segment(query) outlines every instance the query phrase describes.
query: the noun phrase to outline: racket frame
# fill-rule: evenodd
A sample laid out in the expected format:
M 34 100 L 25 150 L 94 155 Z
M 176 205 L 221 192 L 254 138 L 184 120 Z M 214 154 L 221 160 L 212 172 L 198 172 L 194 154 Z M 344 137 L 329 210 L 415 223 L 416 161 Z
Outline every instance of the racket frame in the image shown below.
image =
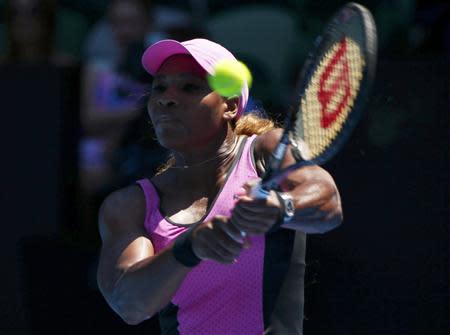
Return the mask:
M 377 52 L 377 40 L 376 27 L 372 16 L 368 9 L 359 4 L 352 2 L 346 4 L 332 16 L 322 33 L 316 39 L 314 45 L 305 62 L 300 75 L 300 80 L 296 92 L 301 92 L 300 96 L 296 97 L 295 102 L 299 106 L 297 111 L 292 107 L 288 109 L 284 124 L 283 132 L 279 142 L 269 158 L 268 168 L 260 183 L 255 186 L 252 191 L 252 195 L 257 198 L 267 198 L 268 194 L 270 190 L 279 190 L 281 182 L 293 171 L 302 167 L 312 165 L 320 165 L 331 159 L 339 150 L 348 139 L 352 131 L 358 122 L 362 113 L 362 105 L 366 102 L 373 80 L 375 72 Z M 303 78 L 310 78 L 318 65 L 315 61 L 317 55 L 322 55 L 324 46 L 322 42 L 325 36 L 330 34 L 342 15 L 345 15 L 345 11 L 357 11 L 363 22 L 363 31 L 365 44 L 363 49 L 366 65 L 363 70 L 363 78 L 359 86 L 365 88 L 357 95 L 352 108 L 354 111 L 350 118 L 346 120 L 345 129 L 324 152 L 312 159 L 305 159 L 305 154 L 298 145 L 298 138 L 303 138 L 303 134 L 294 134 L 293 128 L 298 117 L 302 116 L 301 102 L 304 96 L 305 90 L 310 83 Z M 297 162 L 281 170 L 281 164 L 290 145 L 291 153 Z M 304 128 L 300 126 L 300 131 Z

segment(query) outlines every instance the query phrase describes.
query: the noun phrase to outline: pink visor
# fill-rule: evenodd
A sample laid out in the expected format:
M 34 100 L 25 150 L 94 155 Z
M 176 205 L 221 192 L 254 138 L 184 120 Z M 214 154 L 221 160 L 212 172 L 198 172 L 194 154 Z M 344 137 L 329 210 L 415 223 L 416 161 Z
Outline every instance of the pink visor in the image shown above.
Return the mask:
M 236 60 L 232 53 L 220 45 L 206 39 L 194 39 L 182 42 L 174 40 L 167 39 L 155 43 L 146 49 L 142 57 L 142 64 L 147 72 L 154 76 L 157 72 L 165 60 L 171 56 L 177 54 L 187 54 L 192 56 L 207 73 L 212 74 L 214 73 L 214 65 L 219 61 L 223 59 L 231 59 Z M 247 84 L 245 84 L 241 91 L 237 115 L 237 119 L 242 115 L 248 100 L 249 90 Z

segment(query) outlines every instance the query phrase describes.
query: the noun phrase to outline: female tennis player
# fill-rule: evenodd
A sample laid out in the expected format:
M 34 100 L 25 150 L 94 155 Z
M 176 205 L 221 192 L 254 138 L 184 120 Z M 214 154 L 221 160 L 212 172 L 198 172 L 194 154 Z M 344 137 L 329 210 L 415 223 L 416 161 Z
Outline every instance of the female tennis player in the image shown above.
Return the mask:
M 143 66 L 154 78 L 151 94 L 148 101 L 148 111 L 160 144 L 172 152 L 172 157 L 157 175 L 110 194 L 103 202 L 99 215 L 99 228 L 102 239 L 102 246 L 98 272 L 99 287 L 111 308 L 128 324 L 138 324 L 158 313 L 162 334 L 302 334 L 306 230 L 297 227 L 328 225 L 335 226 L 343 220 L 339 194 L 332 177 L 319 166 L 303 167 L 289 175 L 283 183 L 283 192 L 270 191 L 267 200 L 255 200 L 249 193 L 251 186 L 264 172 L 264 167 L 281 134 L 271 121 L 252 114 L 242 115 L 248 99 L 248 88 L 245 84 L 239 97 L 226 98 L 211 90 L 206 79 L 219 59 L 236 59 L 227 49 L 205 38 L 181 42 L 165 39 L 150 46 L 142 57 Z M 283 163 L 286 167 L 295 160 L 288 153 Z M 289 229 L 282 226 L 289 222 Z

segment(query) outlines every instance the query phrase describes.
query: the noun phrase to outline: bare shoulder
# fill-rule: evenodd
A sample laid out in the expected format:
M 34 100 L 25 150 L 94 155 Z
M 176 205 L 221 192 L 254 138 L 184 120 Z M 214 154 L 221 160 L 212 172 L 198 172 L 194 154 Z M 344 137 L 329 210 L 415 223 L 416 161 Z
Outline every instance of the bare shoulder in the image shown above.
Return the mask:
M 103 240 L 108 238 L 113 235 L 127 231 L 132 231 L 143 230 L 144 228 L 145 213 L 146 209 L 145 197 L 140 186 L 136 184 L 115 191 L 107 196 L 104 200 L 99 211 L 99 226 L 100 234 Z

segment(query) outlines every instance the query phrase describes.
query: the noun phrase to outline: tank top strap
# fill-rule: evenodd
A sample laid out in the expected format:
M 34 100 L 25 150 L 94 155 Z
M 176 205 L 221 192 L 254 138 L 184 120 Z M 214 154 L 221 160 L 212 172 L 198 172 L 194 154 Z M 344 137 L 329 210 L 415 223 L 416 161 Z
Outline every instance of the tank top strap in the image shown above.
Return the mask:
M 244 160 L 248 166 L 249 167 L 253 170 L 256 171 L 256 167 L 254 155 L 254 147 L 256 140 L 257 136 L 256 134 L 249 137 L 245 144 L 245 146 L 241 157 L 241 161 Z
M 159 206 L 160 200 L 157 192 L 154 186 L 149 179 L 145 178 L 146 179 L 141 179 L 136 181 L 137 184 L 142 188 L 145 198 L 146 203 L 146 207 L 145 224 L 152 222 L 153 223 L 151 224 L 156 224 L 158 222 L 153 222 L 155 220 L 150 220 L 150 217 L 153 212 L 159 208 Z M 150 229 L 153 227 L 149 227 Z

